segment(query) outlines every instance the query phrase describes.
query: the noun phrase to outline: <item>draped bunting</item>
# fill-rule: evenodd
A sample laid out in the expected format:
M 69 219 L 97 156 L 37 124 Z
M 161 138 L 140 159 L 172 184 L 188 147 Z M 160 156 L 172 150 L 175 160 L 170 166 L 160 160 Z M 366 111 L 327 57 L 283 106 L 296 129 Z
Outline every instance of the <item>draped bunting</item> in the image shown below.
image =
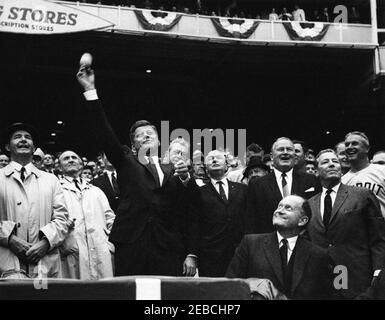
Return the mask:
M 258 26 L 259 22 L 254 20 L 248 19 L 242 19 L 220 18 L 210 18 L 220 36 L 225 37 L 248 39 L 254 32 Z
M 134 10 L 137 17 L 144 29 L 148 30 L 163 31 L 168 31 L 172 29 L 181 19 L 182 15 L 172 12 L 151 11 L 149 10 Z
M 301 22 L 296 21 L 292 22 L 284 22 L 283 24 L 288 34 L 292 40 L 309 41 L 318 41 L 322 40 L 329 28 L 329 24 L 325 24 L 321 22 L 316 22 L 312 23 L 308 22 Z

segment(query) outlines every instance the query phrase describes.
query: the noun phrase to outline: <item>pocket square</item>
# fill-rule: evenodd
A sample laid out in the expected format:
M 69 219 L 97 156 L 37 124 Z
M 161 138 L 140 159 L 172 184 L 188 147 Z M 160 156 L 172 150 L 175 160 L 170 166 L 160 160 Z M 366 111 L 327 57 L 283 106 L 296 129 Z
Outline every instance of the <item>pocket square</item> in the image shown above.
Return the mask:
M 312 192 L 316 190 L 314 189 L 316 188 L 312 187 L 304 191 L 307 192 Z

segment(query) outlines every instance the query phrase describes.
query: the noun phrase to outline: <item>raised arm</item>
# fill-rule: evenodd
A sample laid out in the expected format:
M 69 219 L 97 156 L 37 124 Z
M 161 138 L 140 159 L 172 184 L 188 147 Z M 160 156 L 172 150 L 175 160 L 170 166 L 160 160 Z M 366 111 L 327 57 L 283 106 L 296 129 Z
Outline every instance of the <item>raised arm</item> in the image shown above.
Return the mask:
M 101 103 L 97 95 L 95 83 L 95 74 L 90 65 L 81 65 L 77 75 L 77 79 L 84 91 L 84 96 L 87 102 L 86 103 L 90 119 L 89 123 L 90 129 L 93 133 L 100 148 L 104 151 L 111 163 L 117 168 L 120 168 L 125 159 L 125 155 L 120 142 L 113 130 L 107 118 Z

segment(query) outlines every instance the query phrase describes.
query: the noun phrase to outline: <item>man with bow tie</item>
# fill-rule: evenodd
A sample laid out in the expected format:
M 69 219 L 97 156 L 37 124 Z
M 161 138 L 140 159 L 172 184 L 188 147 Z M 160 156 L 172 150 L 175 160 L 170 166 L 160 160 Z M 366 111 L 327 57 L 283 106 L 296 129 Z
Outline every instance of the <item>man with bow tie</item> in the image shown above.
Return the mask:
M 186 246 L 183 240 L 186 236 L 185 223 L 188 218 L 192 198 L 191 193 L 198 192 L 194 179 L 190 179 L 186 162 L 182 161 L 174 165 L 170 164 L 160 164 L 157 155 L 157 151 L 160 144 L 156 128 L 149 122 L 145 120 L 136 121 L 130 129 L 131 150 L 125 150 L 112 129 L 105 114 L 95 88 L 95 76 L 93 70 L 88 66 L 82 65 L 77 75 L 78 81 L 83 89 L 90 120 L 90 125 L 102 150 L 116 169 L 120 195 L 120 202 L 116 214 L 116 219 L 110 235 L 110 241 L 114 243 L 116 250 L 115 257 L 116 275 L 146 275 L 193 276 L 196 271 L 196 243 L 186 241 L 192 245 Z
M 114 251 L 114 246 L 108 241 L 108 237 L 115 218 L 115 214 L 111 209 L 109 205 L 108 200 L 103 191 L 82 179 L 80 176 L 82 168 L 82 163 L 80 158 L 74 151 L 65 151 L 60 155 L 59 160 L 63 175 L 60 181 L 64 194 L 71 222 L 70 227 L 70 233 L 61 247 L 61 253 L 63 272 L 63 277 L 68 278 L 86 280 L 96 280 L 113 276 L 112 256 Z
M 371 190 L 347 185 L 341 183 L 341 165 L 335 152 L 331 149 L 324 149 L 317 156 L 318 169 L 323 191 L 309 200 L 313 215 L 307 229 L 312 242 L 321 247 L 327 249 L 329 255 L 337 266 L 341 266 L 346 272 L 341 273 L 341 277 L 345 277 L 345 281 L 341 281 L 341 286 L 337 287 L 338 298 L 351 299 L 366 291 L 385 264 L 385 222 L 381 214 L 379 202 Z

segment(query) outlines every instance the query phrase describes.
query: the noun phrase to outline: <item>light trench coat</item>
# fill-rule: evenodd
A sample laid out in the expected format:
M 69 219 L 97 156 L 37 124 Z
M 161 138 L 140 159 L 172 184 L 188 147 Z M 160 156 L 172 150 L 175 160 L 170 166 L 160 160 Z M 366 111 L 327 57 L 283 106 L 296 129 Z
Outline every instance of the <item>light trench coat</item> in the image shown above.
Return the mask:
M 0 170 L 0 275 L 5 272 L 13 270 L 27 269 L 28 276 L 35 277 L 39 274 L 43 277 L 62 277 L 60 256 L 58 248 L 62 243 L 68 233 L 68 215 L 63 192 L 59 182 L 56 176 L 42 171 L 31 165 L 31 174 L 28 175 L 24 183 L 20 180 L 19 175 L 11 164 Z M 25 266 L 18 258 L 8 247 L 8 240 L 13 231 L 17 236 L 30 243 L 37 243 L 41 238 L 41 234 L 45 235 L 50 245 L 48 253 L 39 261 L 38 265 L 31 265 Z M 26 186 L 30 192 L 28 197 Z
M 114 248 L 113 244 L 108 241 L 108 236 L 115 218 L 115 215 L 109 205 L 107 198 L 101 189 L 88 183 L 82 179 L 81 190 L 77 189 L 74 183 L 63 177 L 60 182 L 64 192 L 65 199 L 68 209 L 70 219 L 76 219 L 74 228 L 70 231 L 69 235 L 61 247 L 63 274 L 65 278 L 88 280 L 95 280 L 113 276 L 113 256 Z

